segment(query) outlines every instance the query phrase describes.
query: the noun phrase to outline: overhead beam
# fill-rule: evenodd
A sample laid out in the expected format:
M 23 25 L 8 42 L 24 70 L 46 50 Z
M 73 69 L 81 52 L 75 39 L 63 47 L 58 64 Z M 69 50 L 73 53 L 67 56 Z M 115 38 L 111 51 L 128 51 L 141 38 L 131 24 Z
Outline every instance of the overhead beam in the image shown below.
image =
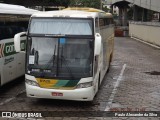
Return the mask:
M 24 0 L 5 0 L 5 2 L 3 3 L 9 4 L 13 4 L 25 6 L 63 6 L 67 7 L 69 3 L 69 0 L 26 0 L 28 1 Z

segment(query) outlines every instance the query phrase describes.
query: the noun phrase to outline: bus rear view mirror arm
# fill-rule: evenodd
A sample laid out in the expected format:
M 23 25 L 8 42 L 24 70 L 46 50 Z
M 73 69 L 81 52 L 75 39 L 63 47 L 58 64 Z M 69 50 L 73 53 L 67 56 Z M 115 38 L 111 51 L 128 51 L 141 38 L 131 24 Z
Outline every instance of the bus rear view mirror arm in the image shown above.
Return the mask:
M 102 42 L 101 44 L 102 40 L 101 35 L 98 33 L 96 33 L 95 36 L 95 55 L 100 55 L 101 50 L 101 46 Z
M 21 40 L 20 39 L 22 35 L 26 35 L 26 32 L 19 32 L 21 33 L 17 33 L 14 37 L 14 43 L 15 51 L 17 52 L 21 52 L 21 48 L 20 43 Z

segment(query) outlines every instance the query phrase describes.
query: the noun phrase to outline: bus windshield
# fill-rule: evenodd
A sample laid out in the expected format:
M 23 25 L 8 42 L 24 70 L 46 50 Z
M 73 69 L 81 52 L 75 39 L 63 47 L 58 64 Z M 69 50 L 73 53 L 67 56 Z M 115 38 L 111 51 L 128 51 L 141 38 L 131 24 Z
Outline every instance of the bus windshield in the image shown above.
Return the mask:
M 37 77 L 42 77 L 40 78 L 47 77 L 52 78 L 56 77 L 60 77 L 68 79 L 82 78 L 86 77 L 90 77 L 92 74 L 92 69 L 93 41 L 92 39 L 71 38 L 45 38 L 35 37 L 31 37 L 28 41 L 27 69 L 28 73 Z
M 31 22 L 30 29 L 29 33 L 32 34 L 40 34 L 44 35 L 45 34 L 49 35 L 47 34 L 56 35 L 92 35 L 93 30 L 92 25 L 92 20 L 90 19 L 75 19 L 71 18 L 73 19 L 61 18 L 43 18 L 39 19 L 35 18 L 32 18 Z

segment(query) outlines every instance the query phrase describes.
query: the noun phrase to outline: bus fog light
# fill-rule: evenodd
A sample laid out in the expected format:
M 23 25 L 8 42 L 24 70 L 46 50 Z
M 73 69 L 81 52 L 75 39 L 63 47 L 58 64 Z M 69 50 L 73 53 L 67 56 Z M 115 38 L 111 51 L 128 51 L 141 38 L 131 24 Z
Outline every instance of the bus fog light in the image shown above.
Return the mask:
M 78 84 L 76 88 L 87 88 L 93 86 L 93 82 L 85 82 L 87 83 L 82 83 Z
M 30 80 L 26 79 L 25 82 L 30 85 L 35 86 L 39 86 L 37 82 Z

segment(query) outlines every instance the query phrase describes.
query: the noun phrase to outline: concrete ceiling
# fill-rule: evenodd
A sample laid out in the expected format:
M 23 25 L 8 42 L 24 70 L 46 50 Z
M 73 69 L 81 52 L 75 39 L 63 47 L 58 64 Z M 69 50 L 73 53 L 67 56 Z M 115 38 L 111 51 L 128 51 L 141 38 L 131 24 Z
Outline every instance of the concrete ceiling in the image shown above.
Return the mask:
M 134 5 L 134 4 L 140 7 L 141 7 L 155 11 L 160 12 L 160 0 L 112 0 L 112 4 L 114 4 L 118 2 L 122 2 L 126 1 Z
M 12 4 L 20 5 L 25 6 L 66 6 L 67 8 L 69 1 L 70 0 L 0 0 L 1 3 Z

